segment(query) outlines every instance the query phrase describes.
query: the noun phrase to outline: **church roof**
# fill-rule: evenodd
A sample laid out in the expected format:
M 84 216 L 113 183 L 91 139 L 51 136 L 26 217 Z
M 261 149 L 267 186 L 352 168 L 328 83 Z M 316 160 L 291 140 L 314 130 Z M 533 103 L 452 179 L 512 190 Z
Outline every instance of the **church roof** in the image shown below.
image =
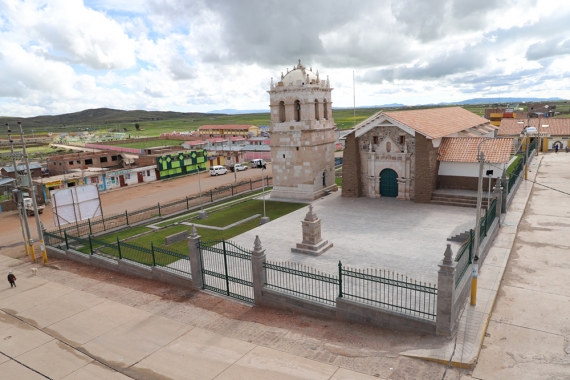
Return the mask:
M 498 133 L 500 136 L 508 136 L 519 135 L 526 126 L 534 127 L 542 133 L 548 133 L 552 136 L 563 135 L 570 135 L 570 118 L 537 118 L 528 119 L 519 120 L 521 119 L 502 118 Z M 548 125 L 548 127 L 541 127 L 544 125 Z M 522 123 L 517 123 L 522 120 Z
M 383 114 L 413 129 L 426 137 L 433 139 L 446 136 L 473 128 L 482 128 L 491 130 L 496 128 L 489 124 L 488 120 L 460 107 L 446 107 L 440 108 L 388 112 L 383 112 Z
M 514 138 L 499 138 L 487 139 L 480 137 L 452 137 L 450 138 L 444 137 L 438 149 L 438 160 L 446 162 L 466 162 L 470 163 L 477 162 L 477 156 L 479 144 L 481 144 L 479 149 L 485 153 L 485 161 L 495 163 L 508 163 L 514 151 Z

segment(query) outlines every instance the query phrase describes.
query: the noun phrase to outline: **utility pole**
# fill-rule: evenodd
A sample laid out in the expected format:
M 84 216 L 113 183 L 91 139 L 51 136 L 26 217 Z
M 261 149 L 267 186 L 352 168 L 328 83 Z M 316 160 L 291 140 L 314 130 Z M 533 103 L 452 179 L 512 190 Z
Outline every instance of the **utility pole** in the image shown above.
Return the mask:
M 482 200 L 483 182 L 483 176 L 484 162 L 485 156 L 483 152 L 480 152 L 478 159 L 479 161 L 479 176 L 478 181 L 477 204 L 477 213 L 475 227 L 475 237 L 474 252 L 475 258 L 478 258 L 480 241 L 480 224 Z
M 41 223 L 38 210 L 36 198 L 36 194 L 37 190 L 32 181 L 31 173 L 29 165 L 28 157 L 25 144 L 23 130 L 21 123 L 22 122 L 18 122 L 20 133 L 20 138 L 22 145 L 22 149 L 24 161 L 27 173 L 28 184 L 35 216 L 36 222 L 36 226 L 38 231 L 38 235 L 40 243 L 40 248 L 42 255 L 43 263 L 47 264 L 48 261 L 47 256 Z M 33 259 L 35 260 L 35 256 Z

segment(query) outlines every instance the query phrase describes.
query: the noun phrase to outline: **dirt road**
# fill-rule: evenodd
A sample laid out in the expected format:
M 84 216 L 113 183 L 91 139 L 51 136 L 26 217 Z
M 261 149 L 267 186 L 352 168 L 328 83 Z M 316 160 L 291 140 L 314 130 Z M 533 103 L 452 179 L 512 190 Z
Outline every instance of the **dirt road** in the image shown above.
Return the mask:
M 125 210 L 132 211 L 140 208 L 157 205 L 157 203 L 166 203 L 170 201 L 198 194 L 199 190 L 198 175 L 182 177 L 111 190 L 101 194 L 101 199 L 104 215 L 120 213 Z M 0 249 L 22 243 L 22 235 L 17 211 L 0 213 Z M 225 175 L 213 177 L 206 173 L 200 174 L 200 184 L 203 192 L 232 184 L 237 176 L 237 181 L 261 179 L 261 169 L 250 169 L 239 172 L 236 176 L 231 172 Z M 54 228 L 54 222 L 50 204 L 40 217 L 43 224 L 48 230 Z M 33 237 L 37 237 L 34 217 L 28 218 Z M 263 174 L 267 176 L 272 176 L 272 168 L 270 164 Z

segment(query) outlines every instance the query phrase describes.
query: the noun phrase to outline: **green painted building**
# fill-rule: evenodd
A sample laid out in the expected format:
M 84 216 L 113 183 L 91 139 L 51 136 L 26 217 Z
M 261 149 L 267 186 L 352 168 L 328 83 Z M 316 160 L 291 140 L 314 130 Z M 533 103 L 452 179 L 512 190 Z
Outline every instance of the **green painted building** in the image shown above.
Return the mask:
M 208 162 L 207 151 L 205 150 L 197 150 L 174 152 L 170 154 L 166 154 L 156 157 L 157 170 L 159 173 L 161 179 L 170 178 L 186 174 L 197 172 L 199 167 L 201 172 L 208 169 Z

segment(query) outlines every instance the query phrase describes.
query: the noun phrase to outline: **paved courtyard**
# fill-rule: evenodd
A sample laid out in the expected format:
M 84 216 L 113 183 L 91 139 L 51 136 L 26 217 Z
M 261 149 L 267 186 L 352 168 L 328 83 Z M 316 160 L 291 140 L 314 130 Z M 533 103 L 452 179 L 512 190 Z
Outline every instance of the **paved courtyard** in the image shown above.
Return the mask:
M 319 257 L 310 256 L 291 252 L 291 248 L 302 241 L 301 222 L 308 211 L 306 207 L 236 237 L 230 240 L 246 248 L 252 249 L 255 236 L 259 235 L 263 246 L 266 250 L 268 260 L 276 262 L 290 261 L 302 263 L 327 273 L 337 273 L 339 260 L 346 266 L 364 269 L 368 268 L 383 269 L 397 272 L 419 281 L 436 283 L 438 266 L 446 247 L 446 239 L 457 226 L 475 219 L 475 209 L 449 206 L 422 204 L 390 198 L 371 199 L 367 198 L 342 198 L 340 191 L 313 202 L 314 211 L 322 220 L 322 237 L 335 245 Z M 461 244 L 453 243 L 454 253 Z M 267 208 L 271 208 L 271 202 L 267 201 Z

